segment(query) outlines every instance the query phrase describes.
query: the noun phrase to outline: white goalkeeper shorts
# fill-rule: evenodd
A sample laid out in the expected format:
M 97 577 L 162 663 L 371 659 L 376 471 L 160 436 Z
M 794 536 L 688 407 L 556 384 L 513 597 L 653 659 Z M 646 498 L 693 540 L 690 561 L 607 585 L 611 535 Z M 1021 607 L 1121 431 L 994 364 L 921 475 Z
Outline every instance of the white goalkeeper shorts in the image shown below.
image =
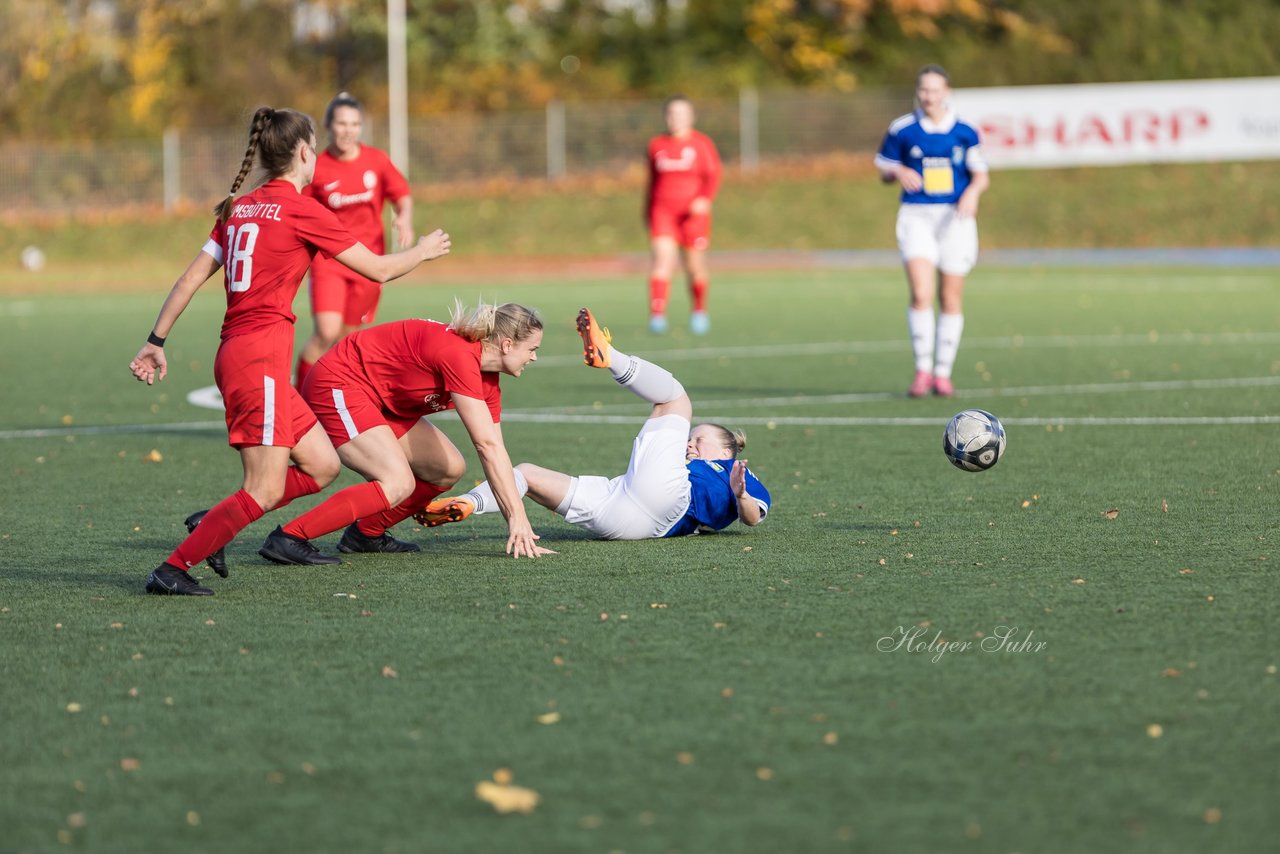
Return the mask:
M 976 219 L 972 217 L 959 217 L 953 204 L 902 204 L 899 209 L 896 226 L 896 236 L 903 261 L 920 258 L 930 261 L 942 272 L 951 275 L 967 276 L 975 266 L 978 254 L 978 239 Z
M 573 478 L 563 514 L 566 521 L 587 530 L 603 539 L 636 540 L 662 537 L 685 515 L 690 503 L 691 488 L 686 465 L 686 449 L 691 425 L 688 419 L 677 414 L 647 419 L 634 441 L 629 465 L 625 474 L 610 479 L 602 476 L 581 476 Z

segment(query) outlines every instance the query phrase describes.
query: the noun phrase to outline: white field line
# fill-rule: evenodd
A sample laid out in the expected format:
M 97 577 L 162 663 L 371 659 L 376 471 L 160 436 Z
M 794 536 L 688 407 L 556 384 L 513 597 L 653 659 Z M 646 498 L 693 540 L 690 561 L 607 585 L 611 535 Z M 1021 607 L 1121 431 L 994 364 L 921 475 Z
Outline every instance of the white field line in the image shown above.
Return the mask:
M 1229 426 L 1280 425 L 1280 415 L 1272 416 L 1147 416 L 1115 417 L 1001 417 L 1003 425 L 1044 427 L 1063 426 L 1113 427 L 1152 426 Z M 948 417 L 815 417 L 711 415 L 699 420 L 730 422 L 738 426 L 793 427 L 943 427 Z M 165 432 L 198 432 L 212 430 L 223 431 L 224 421 L 211 421 L 142 425 L 123 425 L 74 427 L 0 431 L 0 440 L 13 440 L 80 436 L 150 434 Z M 504 414 L 504 423 L 525 423 L 595 425 L 637 425 L 642 417 L 637 415 L 603 415 L 543 414 L 511 412 Z
M 1194 332 L 1166 334 L 1152 332 L 1136 334 L 970 337 L 964 339 L 964 347 L 969 354 L 976 349 L 1012 349 L 1143 346 L 1177 346 L 1223 344 L 1272 344 L 1280 342 L 1280 332 L 1204 333 Z M 634 353 L 656 362 L 709 360 L 724 358 L 772 358 L 792 356 L 900 352 L 909 351 L 909 341 L 904 337 L 888 340 L 815 342 L 804 344 L 755 345 L 659 350 Z M 535 365 L 545 367 L 581 366 L 583 361 L 579 355 L 541 356 Z
M 1280 386 L 1280 376 L 1102 383 L 1049 386 L 1030 386 L 984 389 L 957 389 L 956 399 L 1002 398 L 1065 395 L 1108 394 L 1142 391 L 1168 391 Z M 790 407 L 879 402 L 905 398 L 903 392 L 870 392 L 829 395 L 698 400 L 698 409 L 709 407 Z M 559 407 L 513 410 L 503 415 L 508 419 L 514 412 L 521 415 L 548 414 L 598 414 L 633 411 L 645 406 L 638 401 L 624 404 Z
M 1004 424 L 1018 426 L 1223 426 L 1280 424 L 1280 415 L 1262 416 L 1154 416 L 1080 417 L 1034 416 L 1001 418 Z M 936 426 L 946 423 L 946 417 L 877 416 L 749 416 L 699 413 L 699 421 L 730 421 L 736 425 L 795 426 Z M 213 421 L 47 428 L 0 431 L 0 440 L 173 432 L 198 432 L 224 429 L 225 421 Z M 503 423 L 584 424 L 636 424 L 644 414 L 636 410 L 643 405 L 633 404 L 631 414 L 604 414 L 601 408 L 591 408 L 591 412 L 573 412 L 587 407 L 566 408 L 555 411 L 525 409 L 504 411 Z M 1180 382 L 1175 385 L 1151 383 L 1119 383 L 1106 386 L 1081 386 L 1037 387 L 1037 392 L 1045 394 L 1086 393 L 1081 391 L 1063 392 L 1062 388 L 1087 389 L 1094 394 L 1101 388 L 1109 391 L 1162 390 L 1169 388 L 1211 388 L 1250 385 L 1280 385 L 1280 378 L 1251 378 L 1262 382 L 1245 380 L 1204 380 Z M 793 407 L 825 402 L 848 402 L 821 398 L 778 398 L 735 401 L 712 401 L 711 406 L 731 406 L 749 403 L 754 406 Z M 1001 396 L 1030 394 L 1027 389 L 1010 390 Z M 874 397 L 880 401 L 900 398 L 899 393 Z

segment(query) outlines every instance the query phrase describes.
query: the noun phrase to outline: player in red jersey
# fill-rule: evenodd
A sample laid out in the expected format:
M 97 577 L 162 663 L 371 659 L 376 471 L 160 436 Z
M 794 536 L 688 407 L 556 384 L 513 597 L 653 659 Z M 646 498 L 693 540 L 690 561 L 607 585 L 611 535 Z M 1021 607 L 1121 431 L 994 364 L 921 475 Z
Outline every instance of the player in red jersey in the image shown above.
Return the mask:
M 164 341 L 199 287 L 223 266 L 227 308 L 214 367 L 215 379 L 225 402 L 230 444 L 240 452 L 244 474 L 241 488 L 208 511 L 188 518 L 189 537 L 147 578 L 146 591 L 155 594 L 213 595 L 189 575 L 189 569 L 207 558 L 219 575 L 227 575 L 222 549 L 242 529 L 269 510 L 321 489 L 337 477 L 340 462 L 327 436 L 289 381 L 295 319 L 290 306 L 315 253 L 322 252 L 381 282 L 402 276 L 423 262 L 449 253 L 450 236 L 438 230 L 420 239 L 415 246 L 393 255 L 378 255 L 356 240 L 328 210 L 300 192 L 313 176 L 317 154 L 313 119 L 293 110 L 262 107 L 254 113 L 243 163 L 226 199 L 215 208 L 217 220 L 205 245 L 171 288 L 146 343 L 129 364 L 136 379 L 151 384 L 167 375 Z M 265 183 L 238 199 L 236 194 L 256 163 L 266 175 Z
M 385 201 L 390 201 L 395 211 L 393 227 L 400 248 L 413 245 L 413 202 L 408 182 L 383 151 L 361 143 L 363 112 L 360 102 L 347 92 L 340 93 L 327 105 L 323 123 L 331 138 L 328 147 L 318 155 L 313 179 L 303 191 L 327 206 L 359 241 L 380 255 L 386 250 L 382 213 Z M 320 256 L 313 261 L 309 288 L 315 329 L 298 356 L 294 383 L 300 390 L 307 371 L 319 357 L 345 335 L 374 321 L 382 285 L 335 261 Z
M 348 335 L 318 361 L 304 383 L 303 395 L 327 433 L 344 465 L 363 476 L 367 482 L 347 487 L 275 531 L 263 545 L 262 556 L 284 563 L 320 563 L 314 559 L 291 560 L 289 555 L 315 553 L 310 540 L 347 526 L 338 547 L 341 552 L 417 553 L 419 546 L 393 538 L 386 530 L 423 509 L 434 498 L 455 484 L 466 471 L 465 459 L 449 439 L 423 416 L 448 409 L 456 409 L 475 447 L 509 529 L 507 554 L 532 557 L 554 553 L 540 546 L 526 516 L 500 426 L 500 373 L 518 377 L 535 358 L 542 339 L 542 323 L 534 311 L 516 304 L 482 305 L 468 313 L 457 303 L 450 324 L 416 318 L 378 325 Z
M 691 101 L 677 94 L 666 101 L 664 112 L 668 133 L 652 138 L 648 146 L 649 180 L 646 201 L 646 218 L 650 229 L 651 263 L 649 283 L 650 305 L 649 331 L 660 334 L 667 330 L 666 314 L 671 282 L 683 249 L 684 270 L 688 278 L 692 304 L 690 327 L 694 334 L 705 334 L 711 328 L 705 305 L 709 283 L 706 255 L 710 235 L 712 204 L 718 189 L 721 173 L 721 163 L 716 147 L 709 137 L 694 129 L 695 114 Z

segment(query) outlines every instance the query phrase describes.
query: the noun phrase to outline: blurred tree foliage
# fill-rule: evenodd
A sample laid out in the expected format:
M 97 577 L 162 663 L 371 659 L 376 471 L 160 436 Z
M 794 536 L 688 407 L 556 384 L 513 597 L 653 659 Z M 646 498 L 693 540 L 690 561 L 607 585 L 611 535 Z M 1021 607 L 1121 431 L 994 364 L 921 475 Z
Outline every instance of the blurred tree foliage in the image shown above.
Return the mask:
M 660 97 L 678 90 L 699 98 L 731 94 L 743 86 L 816 88 L 849 91 L 865 85 L 909 85 L 920 64 L 942 62 L 962 86 L 1274 75 L 1280 72 L 1280 0 L 690 0 L 407 0 L 411 106 L 415 112 L 541 108 L 548 100 Z M 386 13 L 384 0 L 6 0 L 0 4 L 0 117 L 12 138 L 153 136 L 164 127 L 240 123 L 259 104 L 291 105 L 317 113 L 337 89 L 351 89 L 375 111 L 385 110 Z

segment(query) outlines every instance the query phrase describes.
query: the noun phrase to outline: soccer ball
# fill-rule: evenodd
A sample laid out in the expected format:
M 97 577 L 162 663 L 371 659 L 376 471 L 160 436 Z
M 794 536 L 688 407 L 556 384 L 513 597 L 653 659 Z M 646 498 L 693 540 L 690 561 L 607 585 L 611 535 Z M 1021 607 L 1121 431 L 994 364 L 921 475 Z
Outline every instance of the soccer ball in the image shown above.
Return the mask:
M 988 470 L 1003 457 L 1006 445 L 1005 431 L 998 418 L 989 412 L 977 409 L 969 409 L 956 414 L 948 423 L 944 431 L 943 449 L 946 456 L 956 467 L 973 472 Z

